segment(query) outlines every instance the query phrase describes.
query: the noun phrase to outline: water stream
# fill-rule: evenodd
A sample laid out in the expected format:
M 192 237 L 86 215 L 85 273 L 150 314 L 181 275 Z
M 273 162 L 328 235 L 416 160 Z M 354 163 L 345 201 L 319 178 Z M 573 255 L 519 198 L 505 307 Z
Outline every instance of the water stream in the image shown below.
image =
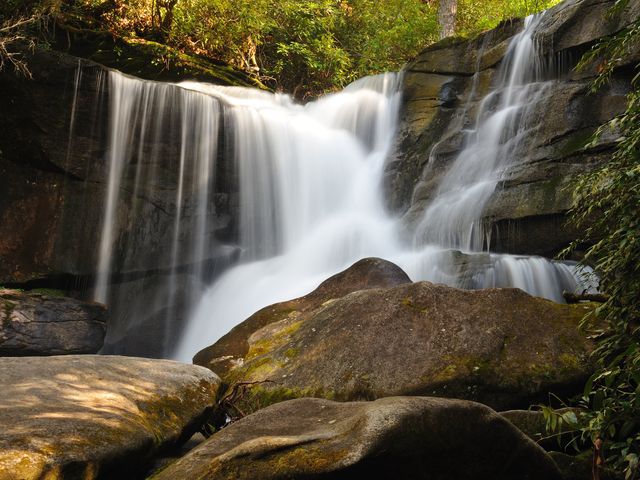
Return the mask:
M 490 242 L 481 220 L 485 205 L 510 167 L 525 156 L 523 139 L 535 134 L 537 108 L 553 81 L 543 81 L 535 39 L 536 18 L 528 18 L 523 32 L 513 38 L 490 94 L 482 101 L 474 128 L 468 132 L 466 146 L 444 176 L 415 231 L 408 234 L 402 221 L 387 214 L 380 186 L 385 160 L 393 143 L 401 99 L 402 74 L 390 73 L 361 79 L 340 92 L 305 105 L 296 104 L 290 97 L 247 89 L 188 82 L 177 85 L 141 81 L 110 71 L 111 113 L 108 155 L 109 173 L 96 299 L 118 298 L 108 289 L 113 271 L 134 270 L 139 257 L 132 242 L 149 242 L 147 224 L 153 221 L 136 199 L 154 199 L 154 191 L 169 190 L 173 205 L 163 206 L 170 220 L 154 224 L 167 244 L 161 262 L 166 268 L 164 284 L 157 295 L 164 307 L 155 320 L 165 329 L 163 355 L 188 361 L 200 348 L 209 345 L 254 312 L 268 304 L 306 294 L 326 278 L 366 256 L 382 257 L 400 265 L 415 280 L 428 280 L 465 288 L 512 286 L 561 302 L 563 290 L 574 290 L 580 284 L 574 266 L 537 257 L 490 254 Z M 220 196 L 237 199 L 237 235 L 220 236 L 218 226 Z M 115 344 L 126 337 L 136 314 L 130 312 L 110 326 L 108 344 Z M 189 292 L 183 302 L 189 318 L 186 326 L 175 326 L 175 307 L 170 300 L 179 290 Z M 207 262 L 234 251 L 229 267 L 210 284 L 211 272 Z M 114 230 L 124 201 L 133 220 L 127 237 Z M 221 191 L 221 174 L 237 183 L 237 196 Z M 177 161 L 161 162 L 169 152 Z M 132 190 L 122 193 L 125 179 Z

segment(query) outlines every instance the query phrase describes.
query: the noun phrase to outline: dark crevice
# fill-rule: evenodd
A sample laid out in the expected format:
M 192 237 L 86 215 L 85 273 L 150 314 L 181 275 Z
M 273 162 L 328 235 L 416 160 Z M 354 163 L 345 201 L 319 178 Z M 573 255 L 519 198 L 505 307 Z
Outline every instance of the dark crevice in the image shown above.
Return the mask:
M 237 263 L 240 253 L 240 248 L 234 248 L 227 254 L 222 254 L 217 257 L 206 259 L 202 261 L 179 265 L 174 267 L 162 268 L 115 273 L 109 276 L 109 284 L 119 284 L 143 279 L 154 276 L 166 276 L 178 274 L 188 274 L 198 271 L 201 275 L 201 279 L 207 284 L 223 270 L 233 264 Z M 96 282 L 97 273 L 81 274 L 65 273 L 50 274 L 23 282 L 6 282 L 1 285 L 5 288 L 26 290 L 49 289 L 80 293 L 82 296 L 90 291 Z
M 62 290 L 67 292 L 74 291 L 82 293 L 89 291 L 94 282 L 94 275 L 83 275 L 67 273 L 54 273 L 38 278 L 29 280 L 25 282 L 4 282 L 2 286 L 9 289 L 17 289 L 29 291 L 29 290 L 42 289 Z

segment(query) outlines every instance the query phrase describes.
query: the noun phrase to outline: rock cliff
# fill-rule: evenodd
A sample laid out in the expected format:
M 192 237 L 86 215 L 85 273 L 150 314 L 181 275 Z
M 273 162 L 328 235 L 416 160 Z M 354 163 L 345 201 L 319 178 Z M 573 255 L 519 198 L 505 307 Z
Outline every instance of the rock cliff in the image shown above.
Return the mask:
M 91 286 L 95 283 L 109 177 L 108 131 L 110 95 L 109 70 L 102 65 L 61 52 L 38 49 L 27 56 L 33 79 L 20 78 L 9 72 L 0 73 L 0 183 L 0 285 L 26 287 L 49 287 L 60 288 L 85 298 L 91 296 Z M 176 328 L 181 325 L 181 306 L 190 292 L 199 292 L 203 287 L 202 280 L 210 278 L 232 261 L 234 249 L 210 248 L 206 258 L 183 257 L 178 265 L 171 265 L 172 231 L 176 222 L 177 159 L 180 155 L 174 140 L 180 132 L 166 128 L 157 135 L 142 141 L 140 155 L 160 151 L 158 164 L 150 166 L 158 174 L 145 190 L 134 192 L 140 161 L 132 162 L 124 173 L 120 191 L 125 200 L 119 203 L 114 226 L 117 236 L 113 259 L 113 274 L 108 280 L 112 287 L 109 301 L 114 319 L 125 316 L 138 319 L 131 337 L 139 354 L 159 356 L 166 336 L 177 336 L 177 330 L 161 327 L 156 320 L 173 308 Z M 204 244 L 215 246 L 234 238 L 236 215 L 231 213 L 236 182 L 221 149 L 217 166 L 214 227 L 205 233 Z M 193 197 L 183 200 L 188 207 L 181 217 L 181 223 L 188 225 L 196 214 L 196 201 Z M 178 78 L 196 78 L 220 82 L 219 78 L 205 75 L 202 70 L 181 72 Z M 192 239 L 188 235 L 180 239 L 180 251 L 189 252 Z M 168 281 L 173 276 L 176 301 L 169 302 Z M 177 125 L 181 112 L 175 111 L 165 125 Z M 197 279 L 190 273 L 196 263 L 204 275 Z M 188 173 L 184 182 L 196 183 Z M 155 78 L 156 72 L 143 72 Z M 147 219 L 142 226 L 138 218 Z
M 491 250 L 499 252 L 553 256 L 576 237 L 575 229 L 566 223 L 566 213 L 572 203 L 571 192 L 576 176 L 605 162 L 611 154 L 616 138 L 614 133 L 604 134 L 594 146 L 588 143 L 597 128 L 624 110 L 632 76 L 632 67 L 638 60 L 637 53 L 622 59 L 609 85 L 594 95 L 589 92 L 598 65 L 589 65 L 584 70 L 576 71 L 575 67 L 582 54 L 601 38 L 619 31 L 640 15 L 640 6 L 632 1 L 625 11 L 611 17 L 608 12 L 615 2 L 594 0 L 568 0 L 547 11 L 537 31 L 548 66 L 548 78 L 556 78 L 544 100 L 538 127 L 525 142 L 520 158 L 505 175 L 485 210 L 484 221 L 492 229 Z M 522 29 L 522 20 L 508 21 L 473 40 L 447 39 L 427 48 L 413 61 L 406 66 L 402 118 L 395 151 L 386 168 L 385 186 L 389 209 L 403 216 L 409 229 L 413 228 L 433 196 L 440 181 L 464 145 L 464 131 L 473 128 L 479 105 L 493 85 L 496 72 L 505 54 L 510 38 Z

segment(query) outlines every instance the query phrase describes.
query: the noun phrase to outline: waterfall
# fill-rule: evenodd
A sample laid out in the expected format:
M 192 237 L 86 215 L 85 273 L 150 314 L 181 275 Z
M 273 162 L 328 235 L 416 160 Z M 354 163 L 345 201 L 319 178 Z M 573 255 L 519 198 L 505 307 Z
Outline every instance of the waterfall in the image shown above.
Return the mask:
M 253 98 L 248 107 L 245 97 L 252 92 L 235 88 L 232 93 L 241 99 L 231 99 L 235 130 L 234 141 L 235 161 L 240 171 L 241 207 L 240 212 L 242 256 L 246 262 L 227 271 L 203 297 L 178 348 L 177 358 L 189 358 L 194 352 L 194 345 L 205 346 L 209 339 L 218 337 L 263 306 L 307 293 L 327 277 L 365 256 L 387 256 L 402 249 L 394 220 L 386 215 L 379 188 L 385 157 L 393 139 L 400 99 L 400 76 L 395 73 L 362 79 L 340 92 L 304 106 L 295 105 L 279 96 L 264 95 L 262 103 Z
M 416 230 L 415 244 L 427 242 L 446 247 L 458 248 L 464 251 L 481 251 L 490 245 L 482 223 L 484 209 L 496 186 L 508 171 L 508 167 L 524 156 L 523 145 L 538 125 L 538 107 L 552 81 L 542 82 L 542 63 L 534 33 L 543 15 L 526 18 L 524 29 L 514 37 L 510 44 L 497 74 L 498 80 L 491 92 L 482 101 L 477 115 L 475 128 L 467 133 L 467 144 L 439 184 L 435 197 L 428 206 Z
M 223 87 L 194 82 L 166 84 L 132 79 L 114 71 L 109 73 L 111 111 L 107 161 L 109 173 L 95 297 L 100 300 L 108 299 L 118 318 L 110 327 L 107 352 L 139 353 L 125 341 L 137 327 L 146 336 L 153 328 L 162 331 L 159 354 L 189 361 L 195 352 L 215 341 L 255 311 L 267 305 L 307 293 L 328 277 L 367 255 L 385 258 L 400 265 L 415 280 L 430 280 L 464 288 L 519 287 L 530 293 L 562 302 L 562 290 L 575 290 L 581 283 L 575 265 L 531 257 L 489 253 L 490 241 L 481 223 L 484 207 L 508 169 L 526 154 L 526 139 L 535 133 L 538 108 L 551 82 L 544 81 L 534 33 L 539 19 L 528 18 L 524 30 L 512 39 L 491 93 L 483 101 L 465 147 L 449 169 L 409 242 L 404 223 L 386 213 L 380 187 L 385 159 L 393 143 L 401 100 L 402 74 L 389 73 L 361 79 L 341 91 L 305 105 L 296 104 L 289 96 L 236 87 Z M 152 255 L 160 278 L 151 289 L 141 273 Z M 115 281 L 113 271 L 125 276 L 124 283 Z M 150 291 L 156 292 L 150 300 L 143 295 Z M 142 297 L 140 308 L 132 307 Z

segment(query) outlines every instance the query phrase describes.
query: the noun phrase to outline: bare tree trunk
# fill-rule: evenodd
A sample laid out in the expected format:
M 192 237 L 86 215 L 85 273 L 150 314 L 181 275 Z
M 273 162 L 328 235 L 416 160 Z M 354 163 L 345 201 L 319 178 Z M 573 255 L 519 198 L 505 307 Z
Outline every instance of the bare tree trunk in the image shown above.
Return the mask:
M 440 0 L 438 11 L 438 20 L 440 27 L 440 38 L 445 38 L 453 35 L 455 31 L 455 25 L 457 9 L 457 0 Z

